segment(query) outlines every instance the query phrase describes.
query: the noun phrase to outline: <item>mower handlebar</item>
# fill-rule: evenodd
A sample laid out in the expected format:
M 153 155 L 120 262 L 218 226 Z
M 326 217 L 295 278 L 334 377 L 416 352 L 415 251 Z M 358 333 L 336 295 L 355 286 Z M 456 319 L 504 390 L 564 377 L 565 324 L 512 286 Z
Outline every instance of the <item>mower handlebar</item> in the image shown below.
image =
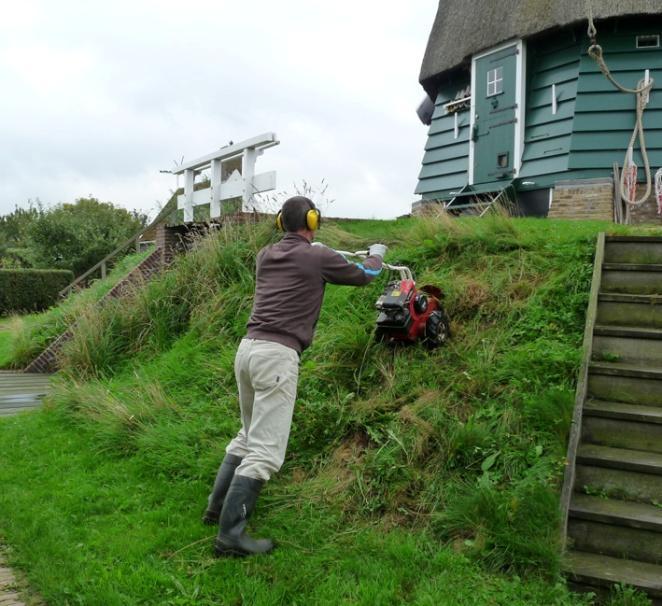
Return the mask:
M 393 271 L 399 272 L 401 279 L 405 280 L 413 280 L 413 276 L 411 271 L 409 267 L 404 266 L 400 266 L 383 263 L 383 268 Z M 368 256 L 368 251 L 364 250 L 352 252 L 337 250 L 335 251 L 337 252 L 345 257 L 356 257 L 364 259 Z

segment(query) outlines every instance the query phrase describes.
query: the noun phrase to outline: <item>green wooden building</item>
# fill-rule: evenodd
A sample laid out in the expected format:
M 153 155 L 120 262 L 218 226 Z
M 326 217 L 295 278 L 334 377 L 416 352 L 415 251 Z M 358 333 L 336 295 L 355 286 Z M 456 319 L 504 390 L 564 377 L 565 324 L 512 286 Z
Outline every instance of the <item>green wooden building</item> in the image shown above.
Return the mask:
M 525 215 L 612 219 L 614 206 L 614 163 L 621 165 L 636 122 L 636 97 L 617 90 L 600 71 L 595 61 L 588 55 L 587 6 L 582 0 L 441 0 L 421 68 L 420 81 L 428 95 L 429 113 L 423 120 L 430 125 L 416 191 L 421 197 L 414 210 L 439 201 L 450 208 L 463 208 L 484 196 L 493 199 L 503 193 L 516 202 L 518 212 Z M 645 77 L 655 80 L 643 121 L 653 175 L 662 162 L 662 0 L 592 0 L 598 41 L 614 77 L 624 85 L 633 88 Z M 633 213 L 633 220 L 660 220 L 654 195 Z M 638 145 L 633 158 L 639 167 L 639 183 L 646 181 Z

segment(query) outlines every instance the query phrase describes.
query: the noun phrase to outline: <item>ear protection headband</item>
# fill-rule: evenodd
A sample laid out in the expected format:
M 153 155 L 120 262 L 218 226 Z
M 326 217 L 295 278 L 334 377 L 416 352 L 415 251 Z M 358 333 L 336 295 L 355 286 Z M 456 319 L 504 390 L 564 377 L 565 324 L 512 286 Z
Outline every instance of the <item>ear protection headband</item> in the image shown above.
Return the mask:
M 321 215 L 320 211 L 316 208 L 312 208 L 306 212 L 306 228 L 312 231 L 316 231 L 320 227 L 321 223 Z M 277 213 L 276 219 L 276 225 L 278 229 L 282 231 L 286 231 L 285 227 L 282 220 L 282 210 Z

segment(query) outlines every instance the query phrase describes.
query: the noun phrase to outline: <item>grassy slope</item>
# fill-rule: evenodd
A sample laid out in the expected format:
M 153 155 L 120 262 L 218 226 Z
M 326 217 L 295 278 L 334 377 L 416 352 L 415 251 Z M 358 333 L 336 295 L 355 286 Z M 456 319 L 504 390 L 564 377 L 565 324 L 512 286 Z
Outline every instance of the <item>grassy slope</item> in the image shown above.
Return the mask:
M 0 368 L 8 367 L 12 359 L 12 345 L 13 341 L 12 334 L 10 331 L 10 324 L 9 320 L 0 319 Z
M 391 247 L 390 260 L 408 263 L 417 271 L 420 283 L 438 283 L 445 289 L 455 335 L 448 347 L 431 353 L 417 347 L 394 350 L 372 343 L 373 305 L 385 279 L 364 289 L 329 287 L 314 347 L 303 357 L 299 396 L 288 457 L 282 472 L 267 486 L 254 521 L 256 532 L 270 533 L 281 545 L 274 555 L 248 560 L 216 560 L 210 556 L 211 533 L 197 522 L 224 446 L 238 426 L 232 370 L 233 354 L 249 313 L 254 253 L 270 236 L 264 229 L 220 233 L 129 302 L 112 304 L 101 313 L 84 313 L 67 355 L 68 368 L 46 410 L 0 423 L 0 528 L 14 548 L 16 560 L 49 603 L 250 604 L 580 604 L 559 581 L 556 530 L 559 485 L 579 354 L 595 236 L 601 224 L 496 219 L 447 223 L 443 220 L 354 223 L 322 230 L 322 241 L 356 249 L 386 232 Z
M 35 358 L 45 347 L 48 343 L 60 334 L 92 303 L 99 299 L 149 254 L 149 250 L 123 257 L 104 279 L 95 280 L 90 287 L 71 295 L 62 303 L 43 312 L 24 316 L 14 316 L 0 320 L 0 368 L 21 368 Z

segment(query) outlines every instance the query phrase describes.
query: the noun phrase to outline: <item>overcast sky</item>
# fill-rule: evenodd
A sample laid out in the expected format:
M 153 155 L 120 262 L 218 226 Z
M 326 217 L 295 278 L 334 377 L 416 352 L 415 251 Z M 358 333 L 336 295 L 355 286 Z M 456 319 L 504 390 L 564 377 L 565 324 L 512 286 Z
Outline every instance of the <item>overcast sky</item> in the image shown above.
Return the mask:
M 279 191 L 291 192 L 305 179 L 318 188 L 323 178 L 330 184 L 326 197 L 335 199 L 328 212 L 337 216 L 392 217 L 409 211 L 427 133 L 414 112 L 424 93 L 416 80 L 438 0 L 410 0 L 396 3 L 379 0 L 336 0 L 322 3 L 309 0 L 189 0 L 185 2 L 140 0 L 88 1 L 66 0 L 0 0 L 0 215 L 37 198 L 48 206 L 88 195 L 153 214 L 175 188 L 175 178 L 157 171 L 172 168 L 174 160 L 193 159 L 228 143 L 273 130 L 282 143 L 258 159 L 257 171 L 277 170 Z

